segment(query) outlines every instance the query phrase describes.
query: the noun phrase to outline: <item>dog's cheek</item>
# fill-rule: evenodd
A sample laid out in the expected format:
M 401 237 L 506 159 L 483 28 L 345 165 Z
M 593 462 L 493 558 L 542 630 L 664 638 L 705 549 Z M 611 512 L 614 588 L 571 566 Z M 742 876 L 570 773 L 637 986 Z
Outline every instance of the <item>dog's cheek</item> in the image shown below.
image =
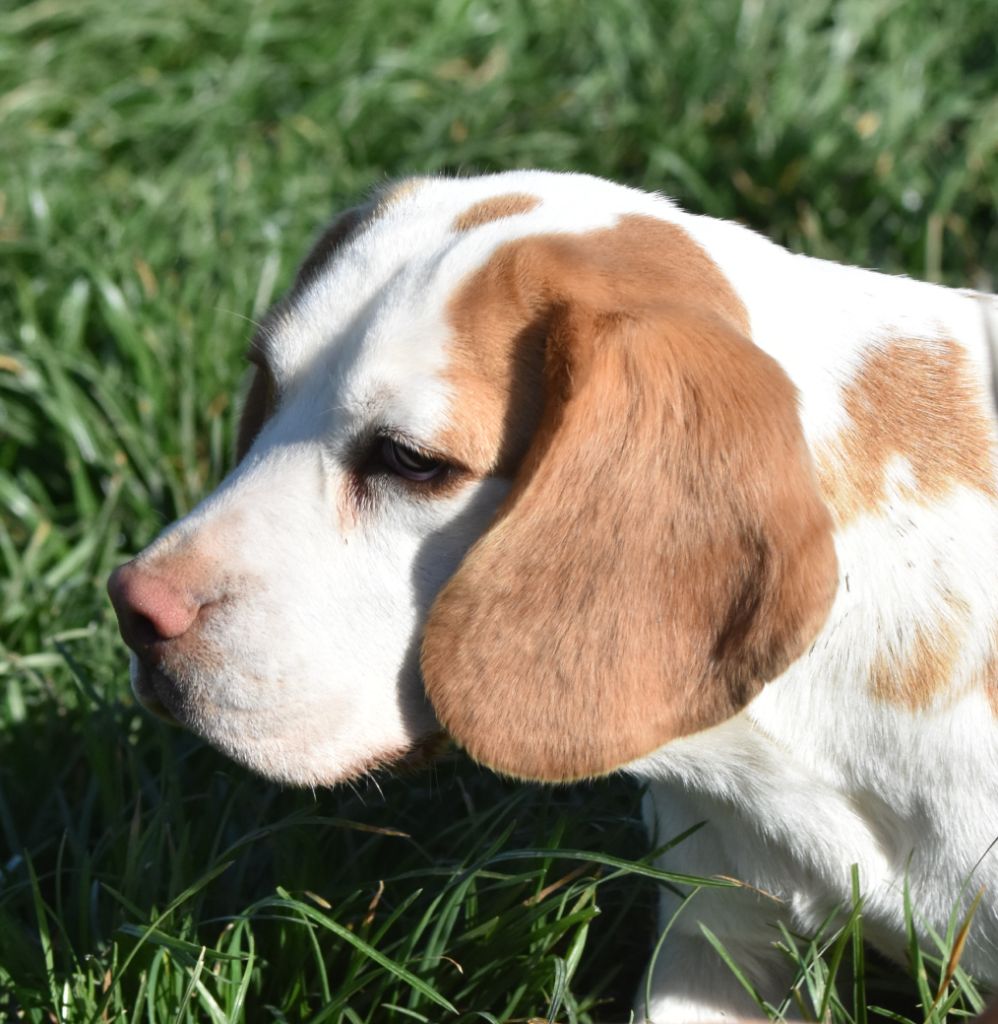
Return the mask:
M 171 665 L 183 689 L 183 722 L 230 756 L 261 774 L 296 784 L 319 784 L 350 776 L 402 758 L 439 729 L 423 691 L 418 665 L 423 623 L 437 593 L 490 522 L 508 487 L 507 480 L 476 481 L 442 501 L 385 494 L 345 531 L 337 513 L 335 480 L 319 483 L 285 452 L 272 468 L 261 464 L 217 494 L 192 518 L 177 541 L 191 558 L 209 536 L 220 576 L 212 585 L 223 596 L 206 616 L 196 642 L 187 641 Z

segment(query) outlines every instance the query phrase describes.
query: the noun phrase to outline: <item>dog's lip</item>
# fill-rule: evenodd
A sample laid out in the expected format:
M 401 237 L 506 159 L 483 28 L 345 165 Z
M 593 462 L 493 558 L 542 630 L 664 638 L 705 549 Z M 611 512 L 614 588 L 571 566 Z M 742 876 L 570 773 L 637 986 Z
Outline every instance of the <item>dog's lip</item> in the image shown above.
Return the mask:
M 132 690 L 140 705 L 147 711 L 171 725 L 182 725 L 179 720 L 161 698 L 157 685 L 167 689 L 173 685 L 170 679 L 157 669 L 138 660 L 132 680 Z

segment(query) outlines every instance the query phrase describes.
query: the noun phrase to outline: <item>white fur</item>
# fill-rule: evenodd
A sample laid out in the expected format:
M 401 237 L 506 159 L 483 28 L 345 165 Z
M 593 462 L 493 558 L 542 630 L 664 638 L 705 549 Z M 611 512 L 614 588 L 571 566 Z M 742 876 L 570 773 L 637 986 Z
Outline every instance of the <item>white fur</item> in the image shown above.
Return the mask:
M 994 299 L 796 256 L 738 225 L 685 214 L 667 200 L 580 175 L 518 172 L 482 178 L 425 181 L 364 226 L 314 281 L 270 320 L 268 347 L 282 401 L 247 457 L 214 494 L 140 556 L 140 563 L 165 574 L 178 555 L 195 553 L 203 566 L 205 598 L 226 597 L 206 620 L 200 643 L 171 664 L 187 688 L 186 723 L 233 756 L 268 775 L 298 783 L 326 783 L 353 774 L 412 745 L 436 727 L 419 684 L 417 654 L 421 626 L 435 595 L 487 524 L 509 486 L 502 479 L 471 482 L 458 495 L 427 502 L 391 485 L 354 518 L 339 514 L 353 442 L 368 431 L 390 428 L 429 445 L 456 399 L 444 381 L 449 341 L 444 312 L 453 290 L 505 240 L 539 232 L 581 232 L 612 225 L 624 213 L 642 213 L 678 223 L 700 243 L 731 282 L 749 313 L 754 341 L 779 361 L 799 390 L 805 438 L 816 447 L 847 425 L 841 395 L 871 348 L 891 335 L 958 341 L 986 388 L 988 311 Z M 903 956 L 902 888 L 908 880 L 923 936 L 945 933 L 951 912 L 982 884 L 989 885 L 963 964 L 991 984 L 998 982 L 998 857 L 988 851 L 998 831 L 998 727 L 973 675 L 991 651 L 998 614 L 998 517 L 993 499 L 964 488 L 932 503 L 911 502 L 912 468 L 899 458 L 891 466 L 892 498 L 884 511 L 861 516 L 836 536 L 841 581 L 832 613 L 813 647 L 735 719 L 667 746 L 626 769 L 649 783 L 648 816 L 662 840 L 703 819 L 708 825 L 662 860 L 667 869 L 735 876 L 766 892 L 701 892 L 677 921 L 653 971 L 651 1005 L 638 1000 L 638 1014 L 661 1024 L 752 1015 L 753 1007 L 698 927 L 706 923 L 749 968 L 764 995 L 779 999 L 788 973 L 774 946 L 776 920 L 806 932 L 850 899 L 850 864 L 859 867 L 867 932 L 888 955 Z M 973 614 L 959 626 L 961 656 L 949 689 L 921 713 L 874 700 L 867 684 L 874 661 L 885 649 L 903 656 L 918 627 L 935 629 L 949 613 L 941 594 L 958 594 Z M 462 233 L 452 231 L 453 220 L 476 201 L 515 191 L 540 197 L 536 209 Z M 665 921 L 675 908 L 669 895 L 662 897 Z

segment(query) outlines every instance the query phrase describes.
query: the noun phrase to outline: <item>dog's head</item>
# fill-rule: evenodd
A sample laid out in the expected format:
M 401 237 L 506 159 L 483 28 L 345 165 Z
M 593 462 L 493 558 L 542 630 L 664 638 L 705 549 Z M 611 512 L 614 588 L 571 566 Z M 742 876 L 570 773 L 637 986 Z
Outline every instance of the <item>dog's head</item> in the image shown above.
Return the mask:
M 751 342 L 745 309 L 725 277 L 680 225 L 669 202 L 589 178 L 532 172 L 477 179 L 406 181 L 335 221 L 308 256 L 289 294 L 268 316 L 252 344 L 253 377 L 239 430 L 239 464 L 216 492 L 115 574 L 109 586 L 132 657 L 133 688 L 140 699 L 263 774 L 295 783 L 328 783 L 407 756 L 443 726 L 479 761 L 514 776 L 551 780 L 600 774 L 734 714 L 806 649 L 826 617 L 837 577 L 830 526 L 799 425 L 794 389 L 779 366 Z

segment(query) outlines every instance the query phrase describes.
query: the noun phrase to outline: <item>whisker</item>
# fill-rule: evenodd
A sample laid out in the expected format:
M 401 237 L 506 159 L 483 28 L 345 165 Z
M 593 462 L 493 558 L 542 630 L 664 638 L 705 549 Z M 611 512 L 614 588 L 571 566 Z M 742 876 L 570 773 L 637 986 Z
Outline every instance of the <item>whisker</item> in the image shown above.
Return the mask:
M 264 323 L 255 319 L 252 317 L 237 311 L 220 306 L 215 306 L 216 311 L 231 315 L 250 324 L 260 331 L 266 331 L 267 329 Z

